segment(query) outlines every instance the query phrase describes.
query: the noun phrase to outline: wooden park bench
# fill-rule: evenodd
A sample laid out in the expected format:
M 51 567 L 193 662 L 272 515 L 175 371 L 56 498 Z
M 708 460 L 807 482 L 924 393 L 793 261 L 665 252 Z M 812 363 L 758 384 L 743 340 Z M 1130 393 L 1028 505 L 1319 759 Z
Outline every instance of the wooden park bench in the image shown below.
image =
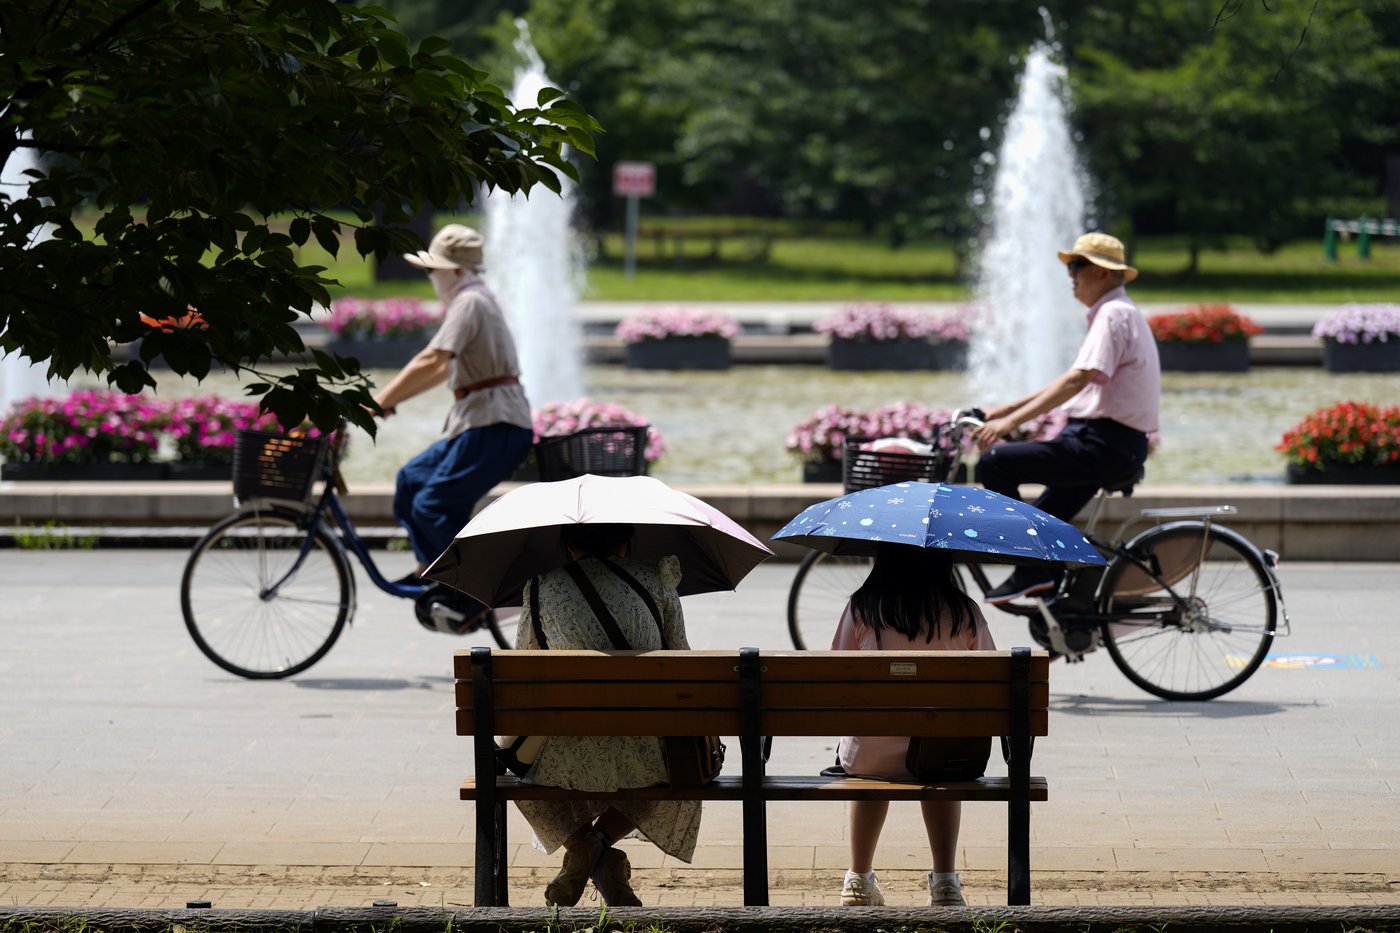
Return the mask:
M 528 784 L 509 774 L 483 781 L 470 776 L 461 786 L 461 799 L 476 801 L 475 898 L 476 906 L 507 906 L 506 801 L 529 799 L 690 799 L 742 802 L 744 904 L 768 905 L 767 801 L 922 800 L 1001 801 L 1008 806 L 1008 905 L 1030 904 L 1029 846 L 1030 802 L 1047 799 L 1047 781 L 1029 774 L 1033 737 L 1048 734 L 1048 654 L 1042 651 L 933 652 L 663 651 L 645 652 L 495 651 L 482 647 L 456 653 L 457 734 L 473 737 L 476 776 L 494 774 L 494 735 L 715 735 L 739 737 L 738 755 L 731 745 L 722 777 L 702 788 L 676 789 L 663 785 L 599 794 Z M 766 774 L 763 737 L 847 735 L 1004 736 L 1008 741 L 1008 775 L 931 785 L 815 775 Z

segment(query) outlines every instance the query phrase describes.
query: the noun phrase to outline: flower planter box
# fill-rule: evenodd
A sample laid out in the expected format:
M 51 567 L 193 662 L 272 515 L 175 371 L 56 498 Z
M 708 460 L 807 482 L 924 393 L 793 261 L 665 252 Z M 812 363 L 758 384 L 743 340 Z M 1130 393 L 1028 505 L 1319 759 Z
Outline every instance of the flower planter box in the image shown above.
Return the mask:
M 344 357 L 355 357 L 363 368 L 400 368 L 426 346 L 432 334 L 426 333 L 421 335 L 409 337 L 397 337 L 380 340 L 348 340 L 337 338 L 330 340 L 324 348 L 327 352 Z
M 1158 341 L 1157 346 L 1162 371 L 1191 372 L 1247 372 L 1250 364 L 1249 340 L 1233 339 L 1218 342 L 1202 343 L 1188 343 L 1177 341 Z
M 628 343 L 625 347 L 625 364 L 628 368 L 684 370 L 725 370 L 731 367 L 730 340 L 721 336 L 695 336 L 691 337 L 672 337 Z
M 1400 463 L 1383 465 L 1367 464 L 1329 464 L 1320 469 L 1293 463 L 1286 465 L 1286 479 L 1289 484 L 1390 485 L 1400 485 Z
M 1329 339 L 1323 341 L 1323 361 L 1325 371 L 1335 373 L 1368 372 L 1400 372 L 1400 337 L 1383 342 L 1359 343 L 1344 343 Z
M 802 463 L 802 479 L 804 483 L 833 483 L 840 484 L 843 480 L 843 461 L 835 460 L 813 462 L 809 461 Z
M 966 367 L 967 343 L 960 341 L 932 341 L 921 339 L 866 340 L 833 337 L 828 345 L 827 360 L 829 368 L 837 370 L 876 370 L 899 371 L 932 370 L 960 370 Z
M 0 480 L 13 481 L 158 481 L 168 478 L 170 464 L 163 462 L 101 462 L 83 463 L 65 462 L 55 463 L 7 462 L 0 465 Z

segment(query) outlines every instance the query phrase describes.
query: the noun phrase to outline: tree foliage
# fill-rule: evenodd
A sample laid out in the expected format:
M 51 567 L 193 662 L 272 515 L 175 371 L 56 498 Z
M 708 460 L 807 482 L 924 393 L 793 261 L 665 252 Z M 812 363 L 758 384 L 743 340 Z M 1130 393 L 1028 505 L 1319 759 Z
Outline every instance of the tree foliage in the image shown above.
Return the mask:
M 1229 233 L 1251 234 L 1266 248 L 1313 225 L 1332 207 L 1377 191 L 1385 148 L 1394 146 L 1400 117 L 1400 10 L 1392 0 L 1357 0 L 1344 4 L 1305 0 L 1020 0 L 995 4 L 924 0 L 862 5 L 819 0 L 531 0 L 525 15 L 550 73 L 608 126 L 586 193 L 596 222 L 610 221 L 609 167 L 616 159 L 648 159 L 659 163 L 660 206 L 713 212 L 747 191 L 748 209 L 858 221 L 897 240 L 909 232 L 969 233 L 978 221 L 969 199 L 994 169 L 983 154 L 996 151 L 1027 48 L 1044 37 L 1043 4 L 1070 70 L 1077 129 L 1102 202 L 1099 214 L 1126 230 L 1183 233 L 1202 247 Z
M 65 378 L 80 370 L 101 374 L 125 392 L 156 386 L 149 365 L 160 355 L 175 373 L 201 377 L 218 364 L 249 374 L 251 391 L 287 425 L 308 419 L 325 428 L 343 416 L 372 431 L 367 383 L 354 365 L 319 352 L 308 354 L 293 324 L 328 297 L 325 269 L 298 263 L 295 248 L 314 240 L 335 255 L 347 237 L 361 256 L 422 248 L 403 224 L 423 204 L 452 208 L 471 200 L 478 182 L 512 191 L 559 187 L 558 173 L 576 173 L 560 153 L 565 144 L 591 153 L 596 122 L 557 90 L 542 92 L 538 107 L 515 108 L 487 78 L 432 37 L 412 48 L 387 11 L 320 0 L 0 0 L 0 162 L 22 147 L 44 158 L 27 192 L 0 192 L 0 351 L 15 351 Z M 195 308 L 207 326 L 154 331 L 139 317 L 178 318 Z M 306 361 L 289 376 L 268 376 L 261 365 L 285 353 Z M 141 338 L 140 358 L 118 365 L 110 346 Z M 339 223 L 330 212 L 350 212 L 355 221 Z M 53 236 L 35 242 L 45 225 Z
M 1219 0 L 1189 2 L 1095 5 L 1076 19 L 1070 51 L 1077 110 L 1093 168 L 1120 211 L 1139 231 L 1183 233 L 1196 250 L 1216 244 L 1229 234 L 1251 235 L 1262 249 L 1273 249 L 1354 195 L 1374 194 L 1380 175 L 1377 155 L 1397 140 L 1400 62 L 1395 34 L 1386 35 L 1383 3 L 1230 5 L 1230 15 L 1211 30 Z

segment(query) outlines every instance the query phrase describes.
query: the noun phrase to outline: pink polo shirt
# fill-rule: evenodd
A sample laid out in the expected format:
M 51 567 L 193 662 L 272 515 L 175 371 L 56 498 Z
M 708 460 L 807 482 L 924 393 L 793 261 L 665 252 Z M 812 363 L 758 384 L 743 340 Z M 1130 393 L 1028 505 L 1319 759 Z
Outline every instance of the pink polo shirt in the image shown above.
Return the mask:
M 1146 319 L 1120 286 L 1104 294 L 1088 311 L 1088 330 L 1072 369 L 1095 371 L 1090 384 L 1061 406 L 1069 417 L 1089 419 L 1108 418 L 1145 433 L 1158 430 L 1161 387 L 1159 362 L 1156 344 Z

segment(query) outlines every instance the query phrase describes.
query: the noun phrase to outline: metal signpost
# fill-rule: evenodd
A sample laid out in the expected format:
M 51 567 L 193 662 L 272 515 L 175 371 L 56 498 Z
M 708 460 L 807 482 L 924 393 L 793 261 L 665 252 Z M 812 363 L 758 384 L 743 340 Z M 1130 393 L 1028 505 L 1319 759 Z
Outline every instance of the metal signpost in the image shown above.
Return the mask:
M 626 241 L 624 267 L 625 281 L 631 281 L 635 273 L 636 241 L 639 212 L 639 198 L 655 196 L 656 165 L 650 162 L 619 161 L 615 164 L 613 174 L 613 190 L 615 195 L 626 197 Z

